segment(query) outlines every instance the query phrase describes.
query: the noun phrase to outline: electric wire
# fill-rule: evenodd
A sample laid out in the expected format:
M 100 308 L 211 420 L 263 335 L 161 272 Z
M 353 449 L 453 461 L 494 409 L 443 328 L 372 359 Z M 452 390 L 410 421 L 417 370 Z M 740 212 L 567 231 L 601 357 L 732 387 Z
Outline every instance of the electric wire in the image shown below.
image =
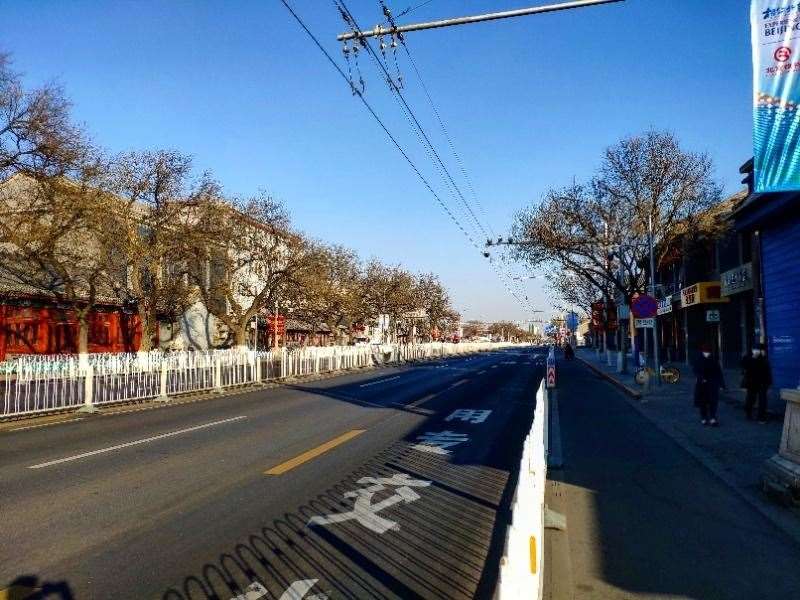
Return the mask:
M 484 237 L 489 234 L 480 222 L 433 145 L 430 139 L 400 90 L 368 40 L 360 37 L 359 42 L 368 52 L 373 62 L 383 73 L 397 103 L 409 124 L 442 178 L 451 196 L 457 194 L 462 204 L 468 211 L 473 221 L 483 233 Z M 508 292 L 525 308 L 523 300 L 519 296 L 525 297 L 525 302 L 529 302 L 527 296 L 519 283 L 514 281 L 502 266 L 489 257 L 490 265 Z M 347 25 L 357 31 L 361 30 L 354 16 L 347 6 L 345 0 L 332 0 Z M 473 227 L 474 232 L 479 235 L 478 230 Z M 529 304 L 528 309 L 536 310 Z M 381 5 L 386 8 L 382 1 Z
M 452 197 L 454 190 L 476 225 L 482 231 L 484 236 L 488 236 L 486 230 L 478 219 L 474 212 L 439 155 L 429 137 L 406 100 L 401 91 L 369 42 L 364 38 L 359 38 L 359 42 L 368 52 L 373 62 L 383 73 L 396 101 L 429 157 L 445 183 Z M 506 289 L 522 304 L 522 300 L 518 298 L 517 293 L 527 298 L 519 284 L 514 283 L 507 273 L 499 271 L 497 265 L 490 258 L 490 263 Z M 333 0 L 334 6 L 338 9 L 346 24 L 356 31 L 361 31 L 355 18 L 344 0 Z M 510 289 L 508 281 L 511 286 L 516 288 L 516 293 Z M 455 154 L 454 147 L 451 142 L 451 148 Z M 443 124 L 440 120 L 441 125 L 446 130 Z M 478 229 L 473 230 L 478 234 Z M 461 172 L 465 174 L 465 169 Z
M 428 181 L 370 104 L 363 96 L 362 92 L 356 89 L 352 81 L 324 47 L 319 40 L 295 11 L 287 0 L 280 0 L 290 14 L 328 61 L 351 89 L 353 95 L 357 96 L 367 110 L 397 149 L 419 179 L 452 221 L 476 249 L 480 250 L 479 246 Z M 504 287 L 524 309 L 525 307 L 523 302 L 503 280 Z
M 434 0 L 427 0 L 413 7 L 410 6 L 396 15 L 396 17 L 400 17 L 411 13 L 431 3 Z
M 489 235 L 475 215 L 466 199 L 454 180 L 422 125 L 409 105 L 401 91 L 367 39 L 361 38 L 359 41 L 368 52 L 385 77 L 388 85 L 416 125 L 434 157 L 444 172 L 446 179 L 453 188 L 475 224 L 485 237 Z M 358 31 L 361 31 L 355 18 L 343 0 L 334 0 L 334 4 L 338 5 L 340 12 L 347 23 Z

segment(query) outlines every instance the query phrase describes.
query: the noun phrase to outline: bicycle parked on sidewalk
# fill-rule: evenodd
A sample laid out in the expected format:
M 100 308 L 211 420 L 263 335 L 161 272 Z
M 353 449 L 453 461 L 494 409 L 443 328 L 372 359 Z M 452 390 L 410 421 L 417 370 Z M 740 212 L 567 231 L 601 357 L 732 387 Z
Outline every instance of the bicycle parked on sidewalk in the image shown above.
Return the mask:
M 661 379 L 663 382 L 671 384 L 677 384 L 680 379 L 680 371 L 677 367 L 670 365 L 661 365 L 660 369 Z M 648 379 L 651 379 L 655 374 L 655 370 L 648 366 L 642 366 L 635 371 L 635 381 L 640 385 L 644 385 Z

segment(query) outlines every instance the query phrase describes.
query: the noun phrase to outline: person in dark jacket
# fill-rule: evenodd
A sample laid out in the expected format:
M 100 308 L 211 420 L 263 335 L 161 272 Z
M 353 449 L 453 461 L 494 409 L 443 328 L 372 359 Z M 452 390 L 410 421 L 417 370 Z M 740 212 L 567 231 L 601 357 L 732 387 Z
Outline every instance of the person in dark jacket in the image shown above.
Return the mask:
M 701 416 L 701 423 L 705 425 L 718 426 L 717 411 L 720 388 L 725 388 L 721 367 L 711 354 L 711 349 L 707 344 L 701 347 L 702 356 L 695 365 L 696 384 L 694 394 L 694 403 L 699 409 Z
M 744 356 L 741 361 L 742 377 L 741 386 L 746 389 L 746 397 L 745 410 L 748 420 L 753 420 L 753 408 L 757 403 L 757 413 L 758 419 L 762 424 L 767 422 L 767 392 L 772 383 L 771 367 L 764 352 L 764 344 L 756 344 L 751 353 Z
M 564 347 L 564 355 L 565 359 L 570 359 L 574 358 L 574 351 L 570 343 L 568 341 Z

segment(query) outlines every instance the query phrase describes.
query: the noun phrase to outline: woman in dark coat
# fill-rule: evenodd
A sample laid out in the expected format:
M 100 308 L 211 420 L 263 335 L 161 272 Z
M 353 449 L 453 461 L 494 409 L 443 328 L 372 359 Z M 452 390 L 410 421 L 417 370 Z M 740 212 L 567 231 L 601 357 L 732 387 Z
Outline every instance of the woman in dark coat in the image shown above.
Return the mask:
M 718 426 L 717 411 L 720 388 L 725 388 L 722 372 L 719 364 L 711 355 L 711 349 L 707 344 L 701 347 L 702 356 L 695 365 L 696 382 L 694 396 L 694 403 L 699 409 L 701 416 L 701 423 L 705 425 Z
M 747 390 L 745 408 L 747 419 L 752 421 L 754 404 L 758 403 L 758 420 L 762 423 L 767 423 L 767 392 L 772 383 L 771 367 L 765 355 L 763 344 L 756 344 L 753 348 L 751 355 L 745 355 L 741 361 L 742 375 L 742 387 Z

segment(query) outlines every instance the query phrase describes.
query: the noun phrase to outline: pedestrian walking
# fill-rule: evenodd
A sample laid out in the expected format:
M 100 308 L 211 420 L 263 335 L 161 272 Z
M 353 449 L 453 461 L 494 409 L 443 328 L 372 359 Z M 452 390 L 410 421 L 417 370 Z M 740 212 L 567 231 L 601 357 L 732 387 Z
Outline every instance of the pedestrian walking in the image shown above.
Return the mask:
M 746 354 L 741 360 L 742 378 L 741 386 L 746 390 L 745 412 L 748 420 L 753 420 L 753 408 L 757 404 L 757 418 L 761 424 L 767 423 L 767 398 L 768 390 L 772 383 L 772 376 L 771 369 L 763 344 L 756 344 L 750 354 Z
M 725 389 L 725 385 L 720 364 L 712 357 L 710 345 L 704 344 L 701 348 L 701 357 L 695 365 L 696 383 L 694 393 L 694 404 L 699 408 L 702 425 L 718 426 L 717 413 L 720 387 Z

